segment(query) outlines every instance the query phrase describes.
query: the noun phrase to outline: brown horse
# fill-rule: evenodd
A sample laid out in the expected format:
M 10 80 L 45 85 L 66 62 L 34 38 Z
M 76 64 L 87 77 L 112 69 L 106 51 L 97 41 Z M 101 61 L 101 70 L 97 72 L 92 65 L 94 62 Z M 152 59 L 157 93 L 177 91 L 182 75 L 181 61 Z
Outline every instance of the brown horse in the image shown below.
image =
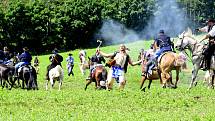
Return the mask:
M 185 60 L 183 59 L 183 55 L 174 53 L 175 52 L 165 52 L 160 58 L 158 61 L 158 65 L 157 69 L 152 70 L 152 74 L 151 75 L 147 74 L 148 75 L 142 75 L 140 90 L 145 91 L 146 87 L 143 87 L 145 80 L 148 79 L 149 81 L 148 89 L 150 89 L 150 86 L 152 82 L 152 80 L 160 79 L 160 83 L 161 83 L 163 88 L 165 88 L 167 86 L 172 88 L 176 88 L 179 78 L 179 73 L 181 69 L 181 67 L 185 64 Z M 143 54 L 141 60 L 142 58 L 142 64 L 141 62 L 142 68 L 142 69 L 143 74 L 146 66 L 146 63 L 148 59 L 148 54 Z M 172 83 L 172 70 L 176 70 L 176 80 L 175 84 Z
M 171 74 L 172 70 L 175 70 L 176 72 L 176 80 L 174 85 L 173 85 L 170 83 L 169 86 L 173 88 L 177 88 L 177 84 L 179 79 L 179 73 L 181 69 L 181 68 L 184 64 L 185 62 L 179 58 L 181 58 L 181 56 L 178 56 L 180 55 L 173 52 L 167 52 L 162 56 L 161 57 L 161 58 L 159 62 L 158 63 L 158 69 L 159 69 L 161 74 L 162 86 L 165 87 L 167 86 L 165 85 L 169 82 L 173 82 L 170 80 L 172 80 L 172 76 Z
M 96 89 L 106 89 L 107 72 L 107 71 L 103 65 L 101 64 L 96 64 L 94 61 L 93 63 L 89 57 L 90 68 L 94 68 L 92 72 L 92 77 L 91 79 L 87 79 L 86 82 L 85 90 L 86 90 L 88 85 L 93 82 L 95 82 L 95 85 Z
M 143 75 L 143 74 L 141 75 L 142 77 L 140 81 L 140 86 L 141 84 L 140 88 L 142 92 L 143 91 L 145 92 L 146 87 L 143 87 L 145 82 L 145 80 L 149 80 L 148 88 L 149 90 L 153 79 L 154 80 L 160 79 L 160 74 L 157 72 L 160 72 L 156 69 L 154 69 L 153 68 L 152 73 L 151 75 Z M 140 53 L 138 57 L 138 59 L 141 59 L 142 60 L 141 65 L 142 74 L 143 73 L 145 73 L 146 64 L 149 58 L 149 56 L 153 56 L 150 54 L 154 54 L 149 52 L 150 50 L 149 51 L 145 51 L 141 52 Z M 160 81 L 161 83 L 163 82 L 161 81 Z

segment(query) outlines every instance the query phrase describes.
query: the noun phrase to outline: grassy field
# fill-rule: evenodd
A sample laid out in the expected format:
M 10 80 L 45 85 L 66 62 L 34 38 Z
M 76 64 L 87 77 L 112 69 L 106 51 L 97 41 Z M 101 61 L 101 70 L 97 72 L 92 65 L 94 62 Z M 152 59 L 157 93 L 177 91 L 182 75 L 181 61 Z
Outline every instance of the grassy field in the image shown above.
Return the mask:
M 204 72 L 200 71 L 198 80 L 199 80 L 198 86 L 189 91 L 187 90 L 191 77 L 191 64 L 189 61 L 189 68 L 180 73 L 180 79 L 177 89 L 163 89 L 161 88 L 158 80 L 153 81 L 151 88 L 152 89 L 145 92 L 139 91 L 140 81 L 140 66 L 133 67 L 129 66 L 127 75 L 126 76 L 128 81 L 124 91 L 119 91 L 118 92 L 116 82 L 113 91 L 100 90 L 100 91 L 94 89 L 94 83 L 89 86 L 87 91 L 84 91 L 85 79 L 88 74 L 84 76 L 81 75 L 78 65 L 79 61 L 78 56 L 79 49 L 71 52 L 74 55 L 76 63 L 74 68 L 75 76 L 67 77 L 66 64 L 65 60 L 63 64 L 65 75 L 61 92 L 57 89 L 57 82 L 55 85 L 55 89 L 51 91 L 45 91 L 45 79 L 46 67 L 49 63 L 48 58 L 50 55 L 39 56 L 40 62 L 40 71 L 38 77 L 39 87 L 39 91 L 28 91 L 20 89 L 14 89 L 10 90 L 4 89 L 0 89 L 0 121 L 27 121 L 31 120 L 46 121 L 87 120 L 95 121 L 110 120 L 116 121 L 143 120 L 149 121 L 154 120 L 184 120 L 215 120 L 215 91 L 208 88 L 202 83 Z M 132 50 L 129 53 L 133 60 L 137 60 L 137 56 L 141 48 L 148 48 L 150 41 L 140 41 L 131 43 L 126 46 Z M 101 50 L 108 53 L 118 49 L 118 45 L 112 46 L 102 47 Z M 87 49 L 88 56 L 91 56 L 95 51 L 95 49 Z M 61 53 L 65 59 L 69 52 Z

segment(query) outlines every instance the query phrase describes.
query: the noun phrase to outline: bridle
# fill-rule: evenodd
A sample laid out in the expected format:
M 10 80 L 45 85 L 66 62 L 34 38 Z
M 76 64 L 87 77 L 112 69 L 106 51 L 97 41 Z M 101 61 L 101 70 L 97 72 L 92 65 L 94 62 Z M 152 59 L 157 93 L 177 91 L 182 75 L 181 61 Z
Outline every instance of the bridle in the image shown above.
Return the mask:
M 186 46 L 182 47 L 184 40 L 185 36 L 186 37 L 184 33 L 183 34 L 182 38 L 179 39 L 181 39 L 181 43 L 179 49 L 179 51 L 184 51 L 187 56 L 188 56 L 191 62 L 192 59 L 189 55 L 185 50 L 190 48 L 192 48 L 192 47 L 189 46 L 191 45 L 187 44 Z M 192 52 L 195 50 L 197 42 L 194 44 L 193 43 L 193 48 L 193 49 L 189 52 Z M 192 53 L 192 57 L 197 56 L 193 53 Z M 194 40 L 195 40 L 195 39 L 194 38 Z

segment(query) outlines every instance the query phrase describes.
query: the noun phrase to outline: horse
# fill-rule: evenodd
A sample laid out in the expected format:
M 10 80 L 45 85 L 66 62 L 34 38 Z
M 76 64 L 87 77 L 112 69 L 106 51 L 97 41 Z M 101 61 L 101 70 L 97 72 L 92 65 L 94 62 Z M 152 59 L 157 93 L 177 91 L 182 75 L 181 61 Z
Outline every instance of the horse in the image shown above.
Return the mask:
M 94 68 L 94 69 L 92 73 L 92 79 L 88 80 L 87 78 L 86 83 L 85 90 L 86 90 L 89 84 L 93 82 L 95 82 L 95 88 L 98 89 L 106 89 L 107 72 L 107 71 L 103 65 L 101 64 L 97 64 L 96 62 L 92 62 L 92 58 L 87 58 L 89 59 L 90 67 L 91 68 L 95 67 Z
M 161 76 L 161 78 L 163 85 L 164 89 L 166 86 L 167 82 L 170 82 L 169 87 L 173 88 L 177 88 L 177 84 L 179 79 L 179 73 L 183 64 L 184 64 L 184 61 L 181 61 L 180 56 L 177 56 L 179 55 L 171 51 L 167 52 L 164 53 L 164 54 L 160 56 L 160 59 L 158 59 L 158 68 L 160 72 Z M 174 85 L 172 85 L 172 70 L 175 70 L 176 72 L 176 80 Z
M 53 68 L 49 71 L 49 75 L 47 76 L 49 76 L 49 80 L 46 81 L 46 90 L 48 90 L 48 82 L 50 79 L 51 88 L 55 87 L 54 86 L 55 80 L 58 80 L 59 82 L 59 88 L 58 89 L 60 92 L 62 84 L 64 76 L 64 72 L 61 66 L 59 65 L 57 65 L 57 66 Z
M 181 55 L 171 51 L 167 51 L 165 52 L 158 57 L 160 58 L 158 58 L 156 63 L 157 67 L 157 71 L 156 73 L 154 72 L 155 75 L 153 75 L 153 71 L 152 74 L 154 77 L 157 73 L 160 78 L 160 83 L 161 83 L 163 88 L 166 88 L 166 86 L 172 88 L 177 88 L 177 84 L 179 79 L 179 73 L 181 69 L 182 65 L 184 65 L 184 64 L 186 60 L 182 59 L 183 58 L 185 57 Z M 176 79 L 175 84 L 173 84 L 172 79 L 172 70 L 175 70 L 176 72 Z M 151 48 L 151 51 L 155 51 L 155 48 Z M 143 81 L 142 81 L 143 83 L 145 82 Z
M 34 67 L 30 65 L 25 65 L 21 66 L 18 70 L 18 77 L 14 77 L 14 80 L 13 85 L 17 79 L 18 81 L 18 85 L 20 85 L 20 80 L 22 80 L 22 89 L 24 89 L 26 85 L 26 89 L 29 90 L 31 89 L 36 90 L 34 89 L 38 90 L 37 77 L 36 71 Z
M 5 64 L 0 64 L 0 81 L 2 88 L 2 89 L 6 86 L 8 88 L 10 86 L 9 90 L 10 89 L 12 88 L 13 78 L 14 73 L 15 69 L 13 66 L 3 65 Z
M 85 50 L 81 50 L 79 53 L 79 57 L 80 61 L 81 62 L 79 66 L 81 71 L 82 75 L 85 75 L 86 71 L 86 69 L 89 69 L 89 64 L 86 59 L 86 51 Z
M 192 58 L 192 62 L 193 66 L 192 71 L 192 79 L 190 83 L 190 85 L 188 89 L 191 89 L 192 87 L 197 85 L 196 77 L 197 77 L 198 72 L 201 67 L 201 63 L 203 59 L 203 54 L 202 52 L 204 48 L 204 44 L 198 41 L 193 37 L 192 32 L 189 28 L 188 31 L 185 31 L 179 35 L 179 38 L 176 43 L 176 49 L 180 50 L 181 51 L 185 51 L 187 49 L 191 52 Z M 210 75 L 212 78 L 212 79 L 209 84 L 212 87 L 210 88 L 214 88 L 214 74 L 213 74 L 215 70 L 215 66 L 214 55 L 211 60 L 211 66 L 209 72 L 210 70 Z
M 148 88 L 149 90 L 152 82 L 152 80 L 156 80 L 161 78 L 160 74 L 158 72 L 160 71 L 153 69 L 152 72 L 152 74 L 148 75 L 143 75 L 143 74 L 141 75 L 142 77 L 140 81 L 140 87 L 141 91 L 144 91 L 145 92 L 146 87 L 143 87 L 143 86 L 145 82 L 145 80 L 149 80 Z M 141 67 L 142 73 L 145 73 L 145 70 L 146 64 L 150 56 L 152 56 L 153 52 L 152 54 L 150 50 L 146 51 L 141 51 L 138 57 L 138 61 L 139 60 L 143 61 L 141 63 Z M 160 82 L 162 83 L 161 79 Z

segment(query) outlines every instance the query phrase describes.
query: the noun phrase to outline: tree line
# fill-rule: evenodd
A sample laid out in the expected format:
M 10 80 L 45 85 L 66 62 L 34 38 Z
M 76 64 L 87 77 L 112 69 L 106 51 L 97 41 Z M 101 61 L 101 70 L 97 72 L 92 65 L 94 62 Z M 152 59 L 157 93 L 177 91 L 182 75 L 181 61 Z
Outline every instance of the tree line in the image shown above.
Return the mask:
M 15 50 L 18 50 L 24 46 L 30 47 L 31 51 L 37 53 L 37 54 L 52 50 L 54 48 L 69 50 L 78 48 L 93 47 L 96 42 L 95 33 L 101 28 L 103 20 L 111 19 L 115 20 L 136 31 L 142 30 L 149 20 L 153 13 L 156 8 L 155 3 L 158 0 L 3 0 L 0 4 L 0 47 L 7 46 Z M 201 23 L 205 20 L 210 17 L 214 17 L 214 13 L 215 3 L 213 0 L 178 0 L 179 6 L 186 11 L 187 16 L 197 24 Z

